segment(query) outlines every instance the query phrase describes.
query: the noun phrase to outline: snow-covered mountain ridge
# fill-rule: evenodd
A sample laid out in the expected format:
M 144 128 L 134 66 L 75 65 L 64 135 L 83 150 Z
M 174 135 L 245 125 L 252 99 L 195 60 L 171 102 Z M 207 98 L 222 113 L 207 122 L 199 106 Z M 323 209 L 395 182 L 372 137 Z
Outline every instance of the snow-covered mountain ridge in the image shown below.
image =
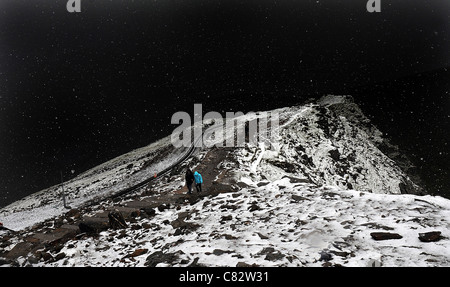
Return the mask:
M 425 192 L 401 169 L 410 164 L 404 159 L 400 165 L 394 159 L 401 157 L 348 96 L 327 96 L 318 101 L 300 106 L 278 109 L 280 117 L 279 138 L 271 143 L 249 144 L 241 148 L 202 148 L 188 160 L 173 168 L 172 172 L 140 190 L 115 200 L 105 199 L 94 205 L 78 205 L 68 212 L 56 201 L 44 209 L 39 203 L 40 195 L 33 197 L 34 205 L 26 204 L 27 198 L 19 205 L 0 210 L 0 219 L 9 227 L 20 226 L 24 230 L 13 235 L 5 233 L 2 238 L 0 257 L 5 257 L 4 265 L 63 266 L 300 266 L 366 266 L 375 260 L 385 266 L 448 266 L 450 259 L 450 201 L 439 196 L 421 195 Z M 142 154 L 136 151 L 121 157 L 121 165 L 135 170 L 131 174 L 150 173 L 145 168 L 180 156 L 182 151 L 172 150 L 166 143 L 165 156 L 155 155 L 153 162 L 145 157 L 153 150 L 147 147 Z M 204 194 L 185 195 L 184 172 L 188 165 L 204 175 Z M 102 170 L 110 171 L 117 164 L 106 163 L 102 169 L 93 169 L 96 180 L 109 178 Z M 126 219 L 123 225 L 116 225 L 111 215 L 115 209 Z M 27 214 L 40 218 L 22 225 L 13 217 L 26 218 Z M 425 233 L 434 231 L 441 232 L 430 242 L 422 242 Z M 116 184 L 127 185 L 130 177 L 123 177 Z M 259 114 L 243 115 L 247 120 L 254 119 Z M 72 188 L 81 193 L 84 189 L 74 184 Z M 380 240 L 379 235 L 398 239 Z M 93 178 L 81 182 L 87 187 Z M 395 156 L 386 156 L 386 149 Z M 145 161 L 145 165 L 139 163 L 138 159 Z M 44 217 L 40 211 L 48 212 Z

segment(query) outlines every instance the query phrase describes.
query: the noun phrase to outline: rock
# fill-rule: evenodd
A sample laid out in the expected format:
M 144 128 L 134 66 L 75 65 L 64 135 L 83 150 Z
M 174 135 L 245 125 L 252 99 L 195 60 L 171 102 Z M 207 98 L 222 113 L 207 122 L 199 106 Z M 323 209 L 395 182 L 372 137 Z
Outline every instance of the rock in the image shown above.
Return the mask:
M 275 253 L 270 253 L 266 255 L 265 260 L 271 261 L 275 261 L 283 259 L 286 256 L 279 252 Z
M 182 212 L 178 213 L 178 219 L 181 220 L 189 219 L 190 215 L 190 213 L 186 211 L 187 212 Z
M 62 253 L 57 254 L 54 259 L 56 261 L 58 261 L 64 258 L 65 258 L 66 254 L 64 252 L 60 252 Z
M 187 234 L 191 232 L 196 230 L 196 229 L 201 226 L 195 223 L 187 222 L 181 219 L 177 219 L 169 223 L 176 230 L 174 234 L 174 236 L 177 236 L 183 234 Z
M 396 233 L 382 232 L 372 232 L 374 233 L 370 233 L 370 234 L 373 239 L 378 241 L 382 240 L 399 239 L 403 238 L 402 236 Z
M 19 242 L 6 254 L 2 256 L 6 259 L 10 259 L 13 260 L 22 256 L 24 257 L 30 252 L 31 252 L 35 245 L 29 242 Z
M 65 216 L 68 217 L 72 217 L 76 219 L 80 217 L 81 215 L 80 211 L 77 209 L 72 209 L 66 213 Z
M 154 208 L 148 207 L 143 207 L 145 208 L 141 208 L 142 213 L 140 214 L 144 214 L 148 217 L 152 217 L 155 216 L 156 212 Z
M 0 258 L 0 266 L 7 265 L 12 263 L 12 261 L 4 258 Z
M 272 160 L 268 162 L 272 163 L 271 164 L 282 169 L 288 173 L 289 173 L 293 174 L 297 172 L 298 168 L 293 164 L 288 162 L 284 162 L 276 160 Z
M 199 259 L 197 256 L 192 263 L 187 266 L 188 267 L 205 267 L 205 266 L 199 263 L 198 264 Z
M 270 182 L 260 182 L 256 185 L 259 187 L 268 185 Z
M 266 247 L 268 248 L 265 248 L 257 254 L 262 255 L 266 255 L 265 260 L 271 261 L 275 261 L 283 259 L 285 256 L 285 255 L 271 247 Z
M 53 261 L 54 259 L 54 258 L 51 254 L 47 252 L 43 252 L 42 255 L 42 259 L 46 262 Z
M 228 209 L 235 210 L 239 208 L 238 206 L 229 204 L 224 204 L 220 206 L 220 209 Z
M 433 232 L 419 233 L 419 240 L 423 242 L 432 242 L 439 241 L 441 238 L 442 240 L 441 232 L 439 231 L 431 231 Z
M 155 267 L 160 263 L 166 263 L 173 264 L 179 257 L 177 253 L 166 253 L 166 254 L 161 251 L 157 251 L 149 255 L 146 259 L 146 263 L 143 265 L 150 267 Z
M 256 234 L 262 239 L 269 239 L 269 237 L 262 234 L 258 232 Z
M 143 228 L 140 224 L 134 224 L 130 226 L 131 230 L 139 230 Z
M 161 212 L 163 212 L 165 210 L 170 209 L 170 204 L 168 203 L 166 204 L 164 203 L 160 205 L 156 208 Z
M 37 264 L 39 261 L 41 257 L 40 258 L 40 253 L 37 257 L 37 255 L 30 255 L 27 259 L 28 263 L 34 265 L 32 264 Z M 1 263 L 0 265 L 1 267 Z
M 302 196 L 296 195 L 292 195 L 292 198 L 293 200 L 299 202 L 297 201 L 310 200 L 307 198 Z
M 125 257 L 136 257 L 144 254 L 148 252 L 148 249 L 138 249 L 136 250 L 130 254 L 129 254 Z
M 295 183 L 312 183 L 310 179 L 306 178 L 299 178 L 291 176 L 284 176 L 281 178 L 287 178 L 291 181 L 290 182 L 294 184 Z
M 178 229 L 177 228 L 186 226 L 187 223 L 183 220 L 179 219 L 177 219 L 171 222 L 170 223 L 170 224 L 174 229 Z
M 227 240 L 234 240 L 238 239 L 238 238 L 229 234 L 223 234 L 219 237 L 225 238 Z
M 330 150 L 329 153 L 331 158 L 335 161 L 339 161 L 340 159 L 340 152 L 336 149 L 332 150 Z
M 79 228 L 81 232 L 82 233 L 86 233 L 90 234 L 99 233 L 108 229 L 110 225 L 109 226 L 109 221 L 105 220 L 105 218 L 101 218 L 91 217 L 93 218 L 88 218 L 83 221 L 79 224 Z
M 233 253 L 233 251 L 229 251 L 218 249 L 214 249 L 212 254 L 217 255 L 215 256 L 219 256 L 226 253 Z
M 232 215 L 228 215 L 226 216 L 222 216 L 220 222 L 222 222 L 223 224 L 223 222 L 232 220 Z
M 260 210 L 260 208 L 256 203 L 252 203 L 250 207 L 247 209 L 251 212 L 256 211 L 256 210 Z
M 346 257 L 351 255 L 351 253 L 342 251 L 330 251 L 330 253 L 334 254 L 334 255 L 342 257 Z
M 109 223 L 110 227 L 114 229 L 122 229 L 127 227 L 127 223 L 126 223 L 124 218 L 121 212 L 114 210 L 115 211 L 111 211 L 108 213 Z
M 255 263 L 251 264 L 250 264 L 243 262 L 238 262 L 236 265 L 236 267 L 258 267 L 260 266 Z
M 332 260 L 333 257 L 331 256 L 333 255 L 325 251 L 321 251 L 320 253 L 320 257 L 319 261 L 328 261 Z

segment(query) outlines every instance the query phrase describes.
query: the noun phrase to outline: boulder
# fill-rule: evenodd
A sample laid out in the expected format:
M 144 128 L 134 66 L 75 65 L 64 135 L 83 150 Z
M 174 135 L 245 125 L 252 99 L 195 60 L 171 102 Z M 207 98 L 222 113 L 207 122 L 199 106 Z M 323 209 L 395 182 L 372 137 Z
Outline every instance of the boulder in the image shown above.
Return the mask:
M 439 231 L 431 231 L 433 232 L 419 233 L 419 240 L 423 242 L 432 242 L 439 241 L 441 238 L 442 240 L 441 232 Z
M 86 233 L 90 234 L 99 233 L 106 230 L 110 227 L 109 222 L 107 219 L 103 218 L 91 217 L 92 218 L 87 218 L 82 221 L 79 225 L 80 232 L 82 233 Z
M 403 238 L 402 236 L 396 233 L 382 232 L 372 232 L 374 233 L 370 233 L 370 234 L 373 239 L 378 241 L 382 240 L 399 239 Z

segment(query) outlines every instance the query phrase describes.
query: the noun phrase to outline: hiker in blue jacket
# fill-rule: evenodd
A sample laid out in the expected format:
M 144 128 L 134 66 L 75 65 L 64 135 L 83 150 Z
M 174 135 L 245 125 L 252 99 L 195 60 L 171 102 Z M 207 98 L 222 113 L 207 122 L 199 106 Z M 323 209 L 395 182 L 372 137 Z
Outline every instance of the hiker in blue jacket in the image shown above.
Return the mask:
M 201 185 L 203 182 L 203 180 L 201 174 L 196 171 L 195 170 L 194 176 L 196 185 L 196 189 L 198 193 L 202 191 Z

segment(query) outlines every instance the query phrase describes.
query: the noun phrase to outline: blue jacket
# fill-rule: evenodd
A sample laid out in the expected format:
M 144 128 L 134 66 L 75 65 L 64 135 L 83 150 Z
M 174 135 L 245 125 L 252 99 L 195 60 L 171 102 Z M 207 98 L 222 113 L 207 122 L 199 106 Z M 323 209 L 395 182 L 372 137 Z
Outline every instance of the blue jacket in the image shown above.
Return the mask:
M 201 174 L 196 171 L 194 174 L 195 181 L 198 185 L 198 183 L 203 183 L 202 177 Z

